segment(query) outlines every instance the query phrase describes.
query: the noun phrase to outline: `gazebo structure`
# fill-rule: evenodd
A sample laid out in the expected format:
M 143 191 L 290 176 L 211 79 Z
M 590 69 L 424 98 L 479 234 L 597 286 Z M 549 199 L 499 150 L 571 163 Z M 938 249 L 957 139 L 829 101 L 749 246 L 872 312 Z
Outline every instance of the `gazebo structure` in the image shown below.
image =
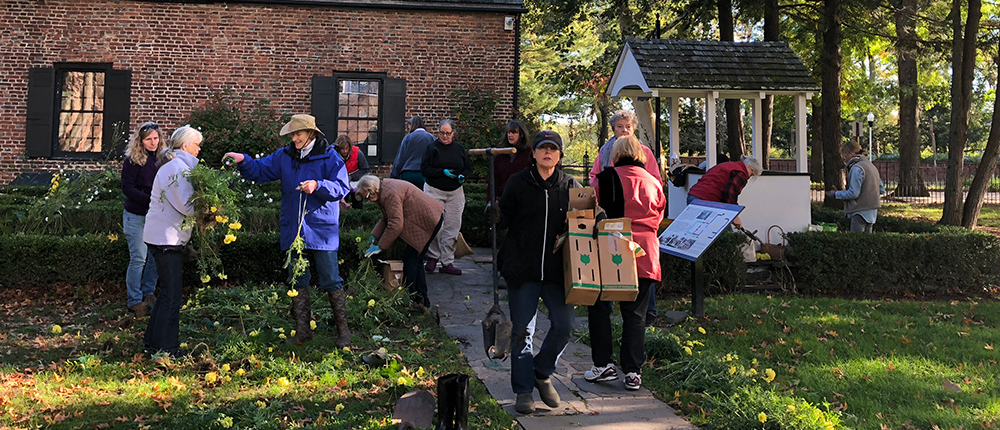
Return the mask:
M 810 203 L 807 151 L 806 101 L 820 90 L 810 72 L 785 42 L 758 42 L 744 43 L 694 40 L 630 39 L 626 40 L 608 87 L 608 94 L 613 97 L 655 97 L 669 99 L 670 156 L 679 157 L 680 133 L 678 123 L 679 97 L 706 98 L 706 155 L 709 167 L 717 163 L 716 99 L 747 99 L 752 103 L 752 136 L 751 155 L 760 159 L 766 155 L 761 153 L 761 103 L 766 96 L 792 96 L 795 100 L 795 140 L 796 172 L 768 172 L 749 183 L 740 197 L 740 204 L 746 206 L 741 218 L 747 228 L 763 232 L 772 225 L 779 225 L 786 231 L 803 231 L 810 222 Z M 686 187 L 668 186 L 669 218 L 674 218 L 686 205 L 686 191 L 701 175 L 688 178 Z

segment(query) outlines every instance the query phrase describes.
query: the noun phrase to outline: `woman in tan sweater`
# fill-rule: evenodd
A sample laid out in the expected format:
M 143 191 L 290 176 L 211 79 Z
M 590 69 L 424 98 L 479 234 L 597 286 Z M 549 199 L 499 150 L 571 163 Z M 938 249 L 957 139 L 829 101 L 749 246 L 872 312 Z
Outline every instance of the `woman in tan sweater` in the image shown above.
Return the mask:
M 389 247 L 398 238 L 402 239 L 407 245 L 403 255 L 403 277 L 409 288 L 412 300 L 426 307 L 430 305 L 427 293 L 426 274 L 421 266 L 431 241 L 436 237 L 441 227 L 444 205 L 409 182 L 403 180 L 389 179 L 381 180 L 373 175 L 365 175 L 360 179 L 356 192 L 361 198 L 377 203 L 382 210 L 383 218 L 376 224 L 369 239 L 370 248 L 366 252 L 366 257 L 376 254 Z

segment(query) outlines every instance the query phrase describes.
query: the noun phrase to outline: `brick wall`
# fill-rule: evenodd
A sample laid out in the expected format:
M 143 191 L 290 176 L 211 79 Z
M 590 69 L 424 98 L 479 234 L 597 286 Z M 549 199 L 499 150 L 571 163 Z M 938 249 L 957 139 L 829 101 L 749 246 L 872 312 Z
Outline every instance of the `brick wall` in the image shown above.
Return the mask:
M 310 112 L 312 75 L 331 76 L 333 71 L 381 72 L 407 81 L 407 117 L 418 114 L 430 125 L 448 116 L 453 107 L 450 90 L 470 86 L 494 89 L 502 98 L 496 117 L 504 121 L 512 115 L 515 61 L 515 32 L 503 30 L 504 17 L 514 15 L 490 12 L 403 11 L 318 7 L 233 4 L 198 4 L 78 0 L 4 0 L 0 9 L 0 81 L 0 110 L 0 184 L 7 184 L 21 171 L 51 171 L 66 167 L 97 168 L 97 163 L 24 158 L 24 145 L 29 68 L 50 67 L 57 62 L 113 62 L 115 69 L 132 69 L 131 130 L 143 121 L 156 120 L 171 130 L 182 124 L 191 110 L 203 104 L 209 92 L 225 87 L 271 100 L 279 111 L 291 113 Z

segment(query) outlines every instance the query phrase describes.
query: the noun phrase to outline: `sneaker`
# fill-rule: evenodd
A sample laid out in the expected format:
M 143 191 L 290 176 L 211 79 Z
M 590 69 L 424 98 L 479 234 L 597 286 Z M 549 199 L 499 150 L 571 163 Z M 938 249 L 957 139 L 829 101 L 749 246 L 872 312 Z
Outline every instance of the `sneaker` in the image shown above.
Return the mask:
M 518 412 L 522 414 L 530 414 L 535 412 L 534 400 L 531 393 L 524 393 L 522 394 L 517 394 L 515 409 Z
M 626 374 L 624 381 L 624 385 L 625 389 L 635 391 L 633 390 L 638 390 L 641 386 L 641 376 L 634 372 L 630 372 Z
M 437 266 L 437 259 L 432 258 L 428 258 L 424 268 L 427 273 L 433 273 Z
M 448 264 L 447 266 L 442 266 L 439 270 L 440 273 L 454 275 L 460 275 L 462 274 L 462 270 L 456 267 L 452 264 Z
M 558 408 L 561 400 L 549 377 L 544 379 L 535 379 L 535 386 L 539 393 L 541 400 L 548 406 L 552 408 Z
M 604 382 L 618 379 L 619 375 L 613 363 L 610 363 L 604 367 L 592 366 L 592 369 L 584 373 L 584 379 L 589 382 Z

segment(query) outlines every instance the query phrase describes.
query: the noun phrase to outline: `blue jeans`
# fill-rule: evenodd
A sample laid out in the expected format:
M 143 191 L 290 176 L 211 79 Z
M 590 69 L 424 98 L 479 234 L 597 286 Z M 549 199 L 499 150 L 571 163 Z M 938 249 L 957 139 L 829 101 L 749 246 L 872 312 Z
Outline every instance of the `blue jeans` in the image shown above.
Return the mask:
M 126 277 L 127 299 L 127 306 L 132 306 L 138 304 L 146 297 L 154 294 L 157 281 L 157 271 L 156 264 L 153 258 L 149 258 L 147 246 L 143 241 L 143 233 L 145 217 L 131 213 L 126 210 L 123 214 L 123 225 L 124 235 L 128 245 L 130 257 Z
M 556 362 L 570 340 L 573 316 L 573 306 L 565 303 L 565 293 L 561 284 L 539 281 L 530 281 L 518 286 L 508 286 L 509 309 L 512 323 L 511 348 L 511 385 L 515 394 L 531 393 L 534 388 L 536 375 L 547 377 L 555 372 Z M 548 314 L 551 325 L 537 354 L 533 355 L 532 337 L 534 330 L 535 315 L 540 298 L 548 310 Z
M 319 277 L 319 287 L 321 290 L 331 292 L 343 289 L 343 281 L 339 274 L 338 251 L 304 250 L 305 257 L 311 259 L 311 266 L 315 268 Z M 303 275 L 296 279 L 295 288 L 305 288 L 309 286 L 311 279 L 311 270 L 307 269 Z M 291 265 L 288 269 L 288 277 L 286 282 L 290 283 L 292 272 Z

